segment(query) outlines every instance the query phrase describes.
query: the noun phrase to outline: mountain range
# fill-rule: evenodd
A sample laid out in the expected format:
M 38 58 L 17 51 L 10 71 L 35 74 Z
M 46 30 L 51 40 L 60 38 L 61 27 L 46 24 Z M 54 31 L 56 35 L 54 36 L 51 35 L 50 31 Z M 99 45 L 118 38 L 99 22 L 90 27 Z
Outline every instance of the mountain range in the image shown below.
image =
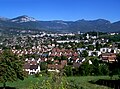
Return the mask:
M 0 17 L 0 29 L 4 30 L 4 29 L 8 28 L 6 29 L 9 30 L 9 28 L 22 29 L 32 29 L 43 30 L 48 31 L 63 32 L 79 32 L 77 31 L 84 32 L 94 31 L 105 32 L 120 32 L 120 21 L 119 21 L 112 23 L 108 20 L 103 19 L 91 20 L 83 20 L 85 19 L 74 21 L 68 21 L 58 20 L 48 21 L 44 21 L 36 20 L 35 18 L 27 16 L 28 15 L 22 15 L 24 16 L 19 16 L 11 19 L 2 17 Z

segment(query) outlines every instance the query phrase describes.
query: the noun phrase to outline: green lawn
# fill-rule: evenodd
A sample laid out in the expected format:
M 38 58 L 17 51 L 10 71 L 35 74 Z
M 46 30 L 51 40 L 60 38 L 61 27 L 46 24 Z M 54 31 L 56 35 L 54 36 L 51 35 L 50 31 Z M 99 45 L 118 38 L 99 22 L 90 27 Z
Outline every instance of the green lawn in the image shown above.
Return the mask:
M 104 86 L 102 86 L 98 85 L 89 83 L 89 81 L 93 80 L 104 79 L 110 79 L 110 77 L 108 76 L 78 76 L 80 77 L 76 76 L 78 77 L 67 77 L 68 82 L 69 81 L 73 80 L 75 83 L 76 84 L 80 86 L 80 87 L 84 87 L 81 89 L 112 89 Z M 42 77 L 36 78 L 33 76 L 29 76 L 27 79 L 26 77 L 24 81 L 19 80 L 15 82 L 11 83 L 10 82 L 6 84 L 8 85 L 6 86 L 15 87 L 18 89 L 29 89 L 30 87 L 31 86 L 37 83 L 38 81 L 42 82 L 46 77 Z M 1 84 L 0 84 L 1 87 L 3 85 Z
M 94 84 L 89 83 L 89 81 L 93 80 L 104 79 L 109 79 L 109 76 L 84 76 L 80 77 L 68 77 L 69 82 L 70 80 L 74 80 L 74 81 L 77 85 L 78 83 L 80 87 L 83 87 L 83 89 L 111 89 L 111 88 L 104 86 L 102 86 Z
M 33 85 L 34 84 L 35 84 L 39 81 L 43 82 L 41 81 L 45 79 L 45 77 L 42 77 L 36 78 L 33 76 L 29 76 L 29 77 L 24 79 L 23 81 L 19 80 L 14 82 L 9 82 L 8 81 L 7 86 L 14 87 L 18 89 L 29 89 L 29 87 Z M 1 84 L 0 84 L 1 87 L 3 85 Z

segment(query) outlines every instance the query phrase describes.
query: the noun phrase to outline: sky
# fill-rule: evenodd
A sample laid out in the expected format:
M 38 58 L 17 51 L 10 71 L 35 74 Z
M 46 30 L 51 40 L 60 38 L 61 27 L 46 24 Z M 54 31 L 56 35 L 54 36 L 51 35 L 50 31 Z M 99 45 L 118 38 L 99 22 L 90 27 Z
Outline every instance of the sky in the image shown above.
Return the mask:
M 119 21 L 120 19 L 120 0 L 0 0 L 0 16 L 10 18 L 12 18 L 23 15 L 27 15 L 35 18 L 39 20 L 49 21 L 50 20 L 59 20 L 74 21 L 82 19 L 89 20 L 102 19 L 106 19 L 111 21 L 112 22 Z

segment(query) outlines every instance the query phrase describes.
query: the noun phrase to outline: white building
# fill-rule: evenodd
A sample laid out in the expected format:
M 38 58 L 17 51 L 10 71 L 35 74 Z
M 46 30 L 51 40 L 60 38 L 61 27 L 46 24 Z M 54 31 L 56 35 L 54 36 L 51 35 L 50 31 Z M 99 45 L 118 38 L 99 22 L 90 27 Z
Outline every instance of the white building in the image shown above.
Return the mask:
M 100 52 L 104 53 L 108 53 L 111 52 L 112 49 L 110 48 L 100 48 Z

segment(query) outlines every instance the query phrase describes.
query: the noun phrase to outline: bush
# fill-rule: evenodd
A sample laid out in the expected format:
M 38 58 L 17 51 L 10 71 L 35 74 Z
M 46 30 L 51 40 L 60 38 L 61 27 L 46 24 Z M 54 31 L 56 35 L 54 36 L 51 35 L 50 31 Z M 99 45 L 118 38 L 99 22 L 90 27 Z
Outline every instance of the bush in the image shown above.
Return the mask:
M 64 70 L 65 68 L 64 73 L 68 76 L 72 76 L 73 75 L 72 66 L 65 66 Z
M 38 71 L 35 75 L 35 77 L 39 77 L 40 75 L 40 73 Z
M 78 85 L 80 84 L 76 84 L 74 80 L 73 81 L 69 81 L 69 83 L 66 78 L 66 77 L 63 72 L 58 73 L 54 72 L 51 72 L 51 75 L 41 82 L 42 81 L 38 80 L 40 81 L 35 84 L 29 87 L 29 89 L 83 89 Z

